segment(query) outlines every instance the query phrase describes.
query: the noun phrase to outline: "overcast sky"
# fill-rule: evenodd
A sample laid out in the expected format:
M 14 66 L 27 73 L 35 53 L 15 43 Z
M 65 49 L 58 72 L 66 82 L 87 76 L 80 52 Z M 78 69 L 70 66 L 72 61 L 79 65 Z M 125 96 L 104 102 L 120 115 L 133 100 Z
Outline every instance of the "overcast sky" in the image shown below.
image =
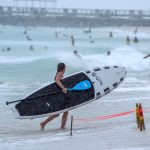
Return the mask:
M 60 8 L 90 8 L 107 9 L 135 9 L 146 10 L 150 10 L 150 0 L 57 0 L 57 7 Z M 0 0 L 0 5 L 13 5 L 13 0 Z M 28 5 L 30 5 L 29 2 Z

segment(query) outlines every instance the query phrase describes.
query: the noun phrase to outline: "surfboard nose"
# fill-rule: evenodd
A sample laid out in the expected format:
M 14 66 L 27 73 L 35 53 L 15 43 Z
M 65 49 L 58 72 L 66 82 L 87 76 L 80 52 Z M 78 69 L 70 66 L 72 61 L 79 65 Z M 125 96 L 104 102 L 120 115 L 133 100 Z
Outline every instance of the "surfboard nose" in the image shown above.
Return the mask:
M 121 71 L 123 75 L 124 74 L 125 77 L 127 74 L 127 69 L 126 71 L 125 67 L 121 67 Z
M 123 67 L 125 74 L 126 76 L 127 74 L 127 69 L 126 71 L 125 67 Z
M 118 67 L 117 70 L 117 75 L 123 78 L 125 78 L 125 77 L 127 74 L 127 69 L 126 71 L 125 67 Z

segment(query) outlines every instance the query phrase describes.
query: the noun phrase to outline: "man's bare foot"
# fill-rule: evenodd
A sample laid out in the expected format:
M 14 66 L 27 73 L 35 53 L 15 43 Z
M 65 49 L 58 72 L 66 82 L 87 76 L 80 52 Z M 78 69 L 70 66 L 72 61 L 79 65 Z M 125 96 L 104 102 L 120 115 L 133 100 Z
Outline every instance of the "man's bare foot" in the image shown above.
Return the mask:
M 40 122 L 41 130 L 42 131 L 44 131 L 45 125 L 43 122 L 41 124 Z

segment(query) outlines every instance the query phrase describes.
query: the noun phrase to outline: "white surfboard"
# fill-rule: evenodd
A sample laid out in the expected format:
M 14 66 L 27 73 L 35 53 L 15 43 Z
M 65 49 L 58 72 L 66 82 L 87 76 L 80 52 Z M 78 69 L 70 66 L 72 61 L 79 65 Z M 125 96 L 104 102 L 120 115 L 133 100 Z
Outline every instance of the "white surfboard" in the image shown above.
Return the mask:
M 86 90 L 74 91 L 68 91 L 68 94 L 63 94 L 58 87 L 55 82 L 53 82 L 45 87 L 42 88 L 33 93 L 24 99 L 23 100 L 14 102 L 9 104 L 14 113 L 16 118 L 23 119 L 30 119 L 48 116 L 50 115 L 59 114 L 76 108 L 85 105 L 106 95 L 116 88 L 117 88 L 120 83 L 122 83 L 127 73 L 126 69 L 124 67 L 112 66 L 106 66 L 102 67 L 97 67 L 90 69 L 86 71 L 76 73 L 69 76 L 65 78 L 61 81 L 65 87 L 70 88 L 79 83 L 83 81 L 88 80 L 91 84 L 91 88 Z M 55 94 L 50 94 L 52 93 L 57 93 Z

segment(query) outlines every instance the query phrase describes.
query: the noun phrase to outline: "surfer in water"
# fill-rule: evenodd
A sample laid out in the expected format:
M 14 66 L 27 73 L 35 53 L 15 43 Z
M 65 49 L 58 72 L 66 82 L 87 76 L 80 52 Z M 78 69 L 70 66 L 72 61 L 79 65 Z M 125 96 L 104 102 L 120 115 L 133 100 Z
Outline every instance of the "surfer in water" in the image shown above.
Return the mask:
M 109 34 L 110 39 L 111 38 L 113 37 L 113 33 L 111 31 Z
M 75 40 L 73 35 L 71 35 L 71 45 L 74 46 L 75 46 Z
M 130 38 L 127 34 L 126 41 L 127 42 L 125 43 L 130 44 Z
M 74 50 L 73 52 L 76 57 L 80 59 L 81 59 L 81 56 L 79 55 L 77 50 Z
M 107 51 L 107 56 L 110 56 L 111 54 L 111 52 L 109 51 Z
M 60 88 L 65 95 L 67 92 L 67 87 L 66 89 L 62 83 L 61 84 L 61 79 L 62 79 L 65 72 L 65 70 L 66 68 L 64 63 L 59 63 L 57 66 L 57 72 L 54 79 L 59 88 Z M 47 123 L 51 121 L 60 115 L 58 114 L 54 115 L 49 116 L 45 121 L 44 121 L 40 123 L 41 129 L 41 130 L 45 130 L 44 129 Z M 68 111 L 66 111 L 65 113 L 64 111 L 62 118 L 61 129 L 64 129 L 67 121 L 68 115 Z
M 139 41 L 137 37 L 135 35 L 135 38 L 133 40 L 134 43 L 139 43 Z

